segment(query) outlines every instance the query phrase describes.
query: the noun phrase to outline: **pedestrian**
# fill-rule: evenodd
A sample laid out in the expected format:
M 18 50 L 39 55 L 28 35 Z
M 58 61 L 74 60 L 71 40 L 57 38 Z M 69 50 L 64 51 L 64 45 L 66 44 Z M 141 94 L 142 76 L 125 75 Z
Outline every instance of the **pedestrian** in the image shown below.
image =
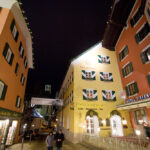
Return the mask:
M 56 143 L 56 150 L 61 150 L 62 149 L 62 145 L 64 140 L 64 134 L 63 134 L 61 129 L 58 129 L 60 130 L 56 133 L 55 137 Z
M 53 134 L 51 131 L 48 136 L 47 135 L 46 140 L 47 150 L 53 150 L 53 143 L 54 139 Z

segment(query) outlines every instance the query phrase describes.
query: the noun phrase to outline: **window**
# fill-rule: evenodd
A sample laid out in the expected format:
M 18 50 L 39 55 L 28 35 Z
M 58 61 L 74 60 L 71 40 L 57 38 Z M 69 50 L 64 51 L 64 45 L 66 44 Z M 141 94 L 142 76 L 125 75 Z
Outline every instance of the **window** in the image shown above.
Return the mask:
M 22 57 L 23 59 L 24 53 L 24 49 L 22 43 L 20 42 L 19 50 L 21 58 Z
M 110 121 L 107 117 L 106 120 L 106 126 L 110 126 Z
M 23 74 L 21 74 L 21 78 L 20 81 L 22 84 L 23 86 L 24 84 L 25 78 Z
M 86 100 L 97 100 L 97 90 L 89 89 L 83 89 L 83 99 Z
M 146 0 L 141 0 L 141 4 L 137 11 L 131 19 L 130 22 L 132 27 L 134 27 L 134 26 L 142 16 L 144 13 L 144 11 Z
M 131 62 L 127 64 L 122 70 L 123 77 L 127 76 L 128 75 L 132 72 L 133 72 L 133 67 Z
M 70 103 L 73 102 L 73 90 L 70 94 Z
M 73 71 L 70 77 L 70 85 L 73 81 Z
M 138 43 L 142 41 L 149 33 L 150 32 L 150 28 L 148 23 L 146 23 L 139 32 L 135 35 L 136 43 Z
M 82 70 L 82 79 L 91 80 L 95 80 L 96 79 L 95 75 L 95 71 L 90 71 Z
M 7 42 L 4 48 L 3 55 L 6 61 L 7 61 L 11 66 L 13 61 L 14 55 Z
M 16 75 L 18 75 L 19 65 L 20 64 L 16 63 L 15 72 Z
M 0 80 L 0 100 L 4 100 L 5 98 L 6 92 L 7 90 L 7 86 L 4 82 Z
M 148 122 L 146 114 L 145 109 L 141 109 L 134 111 L 135 119 L 136 124 L 141 125 L 143 125 L 144 121 L 147 125 L 148 123 Z
M 145 51 L 140 54 L 143 65 L 144 64 L 149 61 L 150 61 L 150 47 L 148 47 Z
M 104 72 L 100 72 L 100 77 L 101 81 L 113 81 L 112 73 Z
M 138 93 L 138 87 L 136 82 L 135 82 L 133 83 L 132 83 L 127 86 L 126 85 L 126 90 L 127 96 L 131 96 L 137 93 Z
M 16 102 L 16 107 L 19 108 L 20 108 L 21 103 L 21 99 L 18 95 L 17 97 Z
M 25 56 L 24 60 L 24 64 L 25 68 L 27 68 L 28 62 L 27 63 L 27 58 Z
M 103 127 L 101 126 L 103 126 L 103 122 L 102 118 L 99 118 L 99 126 Z
M 94 134 L 94 121 L 93 117 L 87 116 L 86 121 L 86 123 L 87 133 L 92 134 Z
M 102 90 L 103 100 L 106 101 L 116 101 L 116 98 L 115 91 L 109 90 Z
M 121 62 L 127 55 L 128 55 L 129 51 L 127 46 L 126 45 L 120 53 L 119 54 L 119 58 Z
M 147 75 L 148 84 L 150 85 L 150 74 Z
M 110 61 L 109 56 L 104 56 L 98 55 L 98 61 L 99 63 L 110 64 Z
M 19 33 L 15 24 L 15 21 L 13 20 L 10 27 L 12 35 L 13 35 L 13 37 L 15 40 L 17 42 L 19 34 Z
M 67 90 L 69 87 L 69 81 L 68 79 L 67 86 Z

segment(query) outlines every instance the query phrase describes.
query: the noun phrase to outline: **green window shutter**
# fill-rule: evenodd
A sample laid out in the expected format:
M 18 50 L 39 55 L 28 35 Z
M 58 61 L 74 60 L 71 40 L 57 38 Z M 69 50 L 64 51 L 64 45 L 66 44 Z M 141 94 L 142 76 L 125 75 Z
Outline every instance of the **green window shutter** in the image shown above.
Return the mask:
M 110 64 L 110 60 L 109 56 L 106 56 L 107 62 L 109 64 Z
M 83 100 L 86 100 L 87 98 L 86 93 L 86 89 L 83 89 Z
M 131 62 L 129 63 L 130 71 L 131 72 L 133 72 L 133 67 Z
M 92 79 L 95 80 L 96 80 L 95 73 L 95 71 L 92 71 Z
M 94 100 L 97 100 L 98 98 L 97 94 L 97 90 L 93 90 L 94 98 Z
M 138 32 L 135 36 L 136 43 L 138 44 L 141 40 L 139 35 Z
M 116 98 L 115 91 L 112 91 L 113 102 L 114 101 L 116 101 Z
M 130 21 L 131 26 L 133 27 L 134 25 L 134 21 L 133 17 Z
M 2 93 L 1 100 L 4 100 L 5 98 L 5 97 L 7 90 L 7 86 L 8 85 L 4 84 L 3 92 Z
M 82 79 L 86 79 L 86 74 L 85 70 L 82 70 Z
M 14 54 L 12 52 L 11 58 L 9 63 L 11 66 L 13 61 L 14 55 Z
M 139 92 L 138 87 L 136 82 L 134 82 L 134 87 L 137 94 Z
M 122 58 L 122 53 L 119 53 L 119 59 L 121 62 Z
M 9 47 L 8 43 L 6 43 L 4 48 L 3 55 L 5 57 L 6 57 L 8 49 L 9 49 Z
M 148 75 L 147 76 L 148 83 L 150 86 L 150 74 Z
M 127 96 L 130 96 L 129 89 L 128 91 L 128 86 L 125 88 Z
M 103 81 L 104 81 L 103 74 L 103 72 L 100 72 L 100 80 Z
M 141 53 L 140 56 L 143 64 L 145 64 L 147 60 L 145 53 Z
M 10 27 L 10 28 L 12 32 L 15 24 L 15 21 L 13 20 Z
M 126 69 L 122 68 L 122 74 L 124 78 L 125 76 L 125 70 Z
M 113 81 L 113 78 L 112 73 L 109 73 L 110 82 L 111 81 Z

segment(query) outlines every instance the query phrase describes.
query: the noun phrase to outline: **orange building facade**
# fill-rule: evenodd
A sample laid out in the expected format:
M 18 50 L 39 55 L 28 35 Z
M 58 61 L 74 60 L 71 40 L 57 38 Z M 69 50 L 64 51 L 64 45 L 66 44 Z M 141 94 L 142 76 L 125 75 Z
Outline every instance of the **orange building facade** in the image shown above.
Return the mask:
M 143 125 L 150 125 L 150 0 L 136 0 L 136 1 L 128 18 L 126 27 L 124 27 L 122 31 L 115 47 L 118 63 L 119 68 L 121 76 L 122 83 L 124 91 L 126 91 L 126 97 L 125 104 L 124 104 L 117 106 L 118 109 L 123 110 L 128 110 L 130 113 L 130 117 L 133 128 L 135 132 L 136 133 L 139 129 L 141 136 L 145 137 L 145 131 L 144 133 Z
M 1 0 L 0 3 L 0 22 L 1 20 L 0 27 L 0 69 L 0 144 L 11 145 L 15 142 L 17 142 L 19 133 L 21 116 L 24 108 L 24 99 L 26 84 L 28 73 L 28 68 L 33 68 L 32 51 L 32 42 L 31 37 L 20 8 L 18 2 L 14 0 Z

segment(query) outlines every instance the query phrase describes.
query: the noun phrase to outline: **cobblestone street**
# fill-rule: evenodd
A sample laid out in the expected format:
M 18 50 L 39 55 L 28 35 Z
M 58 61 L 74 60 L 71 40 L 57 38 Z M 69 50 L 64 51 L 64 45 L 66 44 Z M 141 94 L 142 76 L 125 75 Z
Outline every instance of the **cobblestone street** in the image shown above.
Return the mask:
M 85 145 L 77 144 L 73 144 L 67 141 L 65 141 L 63 145 L 63 146 L 62 150 L 101 150 L 103 149 L 98 149 L 90 147 Z M 44 141 L 33 141 L 30 143 L 25 143 L 23 146 L 23 150 L 46 150 L 46 145 Z M 23 145 L 20 144 L 16 144 L 12 146 L 7 148 L 6 150 L 21 150 L 21 146 Z M 54 149 L 55 150 L 55 146 Z

